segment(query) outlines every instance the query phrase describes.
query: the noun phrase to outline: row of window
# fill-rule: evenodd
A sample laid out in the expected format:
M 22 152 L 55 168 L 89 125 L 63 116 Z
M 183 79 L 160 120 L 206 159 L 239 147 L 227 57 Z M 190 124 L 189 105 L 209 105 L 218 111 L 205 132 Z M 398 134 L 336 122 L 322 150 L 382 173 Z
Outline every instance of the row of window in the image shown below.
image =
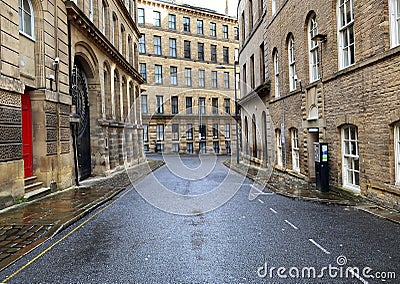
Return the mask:
M 337 6 L 338 8 L 337 18 L 338 32 L 338 54 L 339 70 L 343 69 L 355 64 L 355 48 L 354 25 L 354 4 L 353 0 L 338 0 Z M 308 50 L 309 72 L 309 81 L 313 82 L 320 79 L 320 71 L 319 44 L 317 40 L 313 39 L 318 33 L 318 26 L 316 16 L 314 15 L 310 17 L 308 25 Z M 391 48 L 400 45 L 400 0 L 389 0 L 390 27 L 391 41 Z M 296 73 L 295 47 L 293 35 L 290 34 L 287 48 L 289 75 L 289 90 L 293 91 L 296 87 L 297 78 Z M 278 52 L 275 48 L 273 56 L 274 62 L 275 96 L 279 97 L 280 93 L 279 82 L 279 61 Z
M 199 151 L 200 153 L 204 153 L 208 152 L 206 147 L 207 145 L 206 141 L 203 141 L 199 142 Z M 186 144 L 186 153 L 190 154 L 194 154 L 194 149 L 193 142 L 189 142 L 187 143 Z M 213 149 L 214 153 L 219 154 L 220 152 L 220 146 L 219 141 L 213 141 Z M 172 143 L 171 146 L 171 151 L 177 153 L 181 152 L 180 151 L 180 143 Z M 155 146 L 155 151 L 158 152 L 164 152 L 164 143 L 156 143 Z M 225 150 L 227 155 L 231 154 L 231 142 L 229 141 L 225 141 Z M 145 143 L 144 147 L 144 151 L 148 152 L 149 150 L 149 145 Z
M 191 31 L 191 18 L 183 15 L 182 22 L 182 31 L 190 33 Z M 171 30 L 177 30 L 177 20 L 176 15 L 172 14 L 168 14 L 168 28 Z M 161 27 L 162 22 L 161 21 L 161 12 L 157 11 L 153 11 L 153 25 L 156 27 Z M 146 20 L 145 13 L 145 9 L 139 7 L 138 12 L 138 24 L 145 24 Z M 213 37 L 217 37 L 217 24 L 214 22 L 210 22 L 209 36 Z M 197 19 L 197 35 L 204 35 L 204 24 L 203 20 Z M 228 25 L 222 25 L 222 39 L 229 39 L 229 30 Z M 235 40 L 238 40 L 238 28 L 234 26 L 234 36 Z
M 358 190 L 360 185 L 359 145 L 358 138 L 358 130 L 356 126 L 350 125 L 344 126 L 341 131 L 342 163 L 342 180 L 343 186 L 351 189 Z M 400 186 L 400 125 L 396 125 L 393 130 L 394 137 L 395 177 L 395 184 Z M 299 155 L 299 147 L 298 130 L 293 128 L 290 132 L 291 140 L 292 166 L 293 171 L 300 172 Z M 281 130 L 277 129 L 276 132 L 276 144 L 277 158 L 276 162 L 278 166 L 283 166 L 283 158 L 282 137 Z
M 171 124 L 172 137 L 172 141 L 180 141 L 181 137 L 180 136 L 180 127 L 185 127 L 185 136 L 184 136 L 186 140 L 194 140 L 194 129 L 193 124 L 180 125 L 178 124 Z M 229 123 L 225 124 L 223 130 L 220 129 L 218 124 L 212 124 L 212 139 L 219 139 L 221 132 L 226 140 L 231 138 L 231 127 Z M 157 142 L 164 141 L 165 133 L 165 124 L 156 124 L 156 138 Z M 207 125 L 201 123 L 198 130 L 200 140 L 207 140 Z M 149 142 L 148 129 L 148 124 L 143 124 L 143 138 L 144 142 Z
M 163 66 L 156 64 L 154 67 L 154 83 L 160 85 L 164 84 L 163 75 Z M 170 66 L 169 83 L 172 86 L 178 86 L 178 67 L 174 66 Z M 194 86 L 192 81 L 192 68 L 185 68 L 183 73 L 184 77 L 184 85 L 188 87 Z M 206 88 L 206 71 L 201 68 L 198 72 L 198 88 Z M 139 63 L 139 72 L 146 82 L 149 80 L 147 74 L 148 72 L 146 63 Z M 211 71 L 211 88 L 218 88 L 218 71 Z M 230 89 L 230 76 L 229 72 L 223 72 L 223 87 L 226 89 Z
M 156 107 L 155 114 L 164 114 L 164 96 L 156 96 Z M 171 96 L 171 114 L 179 114 L 179 103 L 178 96 Z M 148 99 L 147 95 L 141 95 L 141 110 L 143 114 L 149 113 L 148 104 Z M 186 114 L 193 114 L 193 97 L 186 97 L 185 100 L 186 105 L 185 106 L 185 110 Z M 200 114 L 204 115 L 207 114 L 206 109 L 206 98 L 200 96 L 199 101 L 199 108 Z M 211 113 L 215 115 L 219 114 L 220 109 L 219 108 L 219 102 L 218 98 L 212 98 L 212 109 Z M 229 98 L 225 98 L 223 104 L 223 108 L 224 114 L 231 114 L 231 101 Z
M 162 55 L 162 41 L 161 36 L 153 36 L 153 54 L 161 56 Z M 183 45 L 183 51 L 184 49 L 183 57 L 186 59 L 195 59 L 192 56 L 192 45 L 191 41 L 184 40 Z M 173 58 L 177 58 L 177 39 L 173 38 L 169 38 L 169 56 Z M 198 42 L 197 45 L 197 60 L 201 61 L 205 61 L 205 54 L 204 43 Z M 139 54 L 145 54 L 147 50 L 146 47 L 146 38 L 145 34 L 141 34 L 141 38 L 139 40 Z M 210 48 L 210 62 L 217 62 L 217 45 L 211 43 Z M 222 50 L 222 56 L 224 64 L 229 64 L 229 47 L 224 46 Z

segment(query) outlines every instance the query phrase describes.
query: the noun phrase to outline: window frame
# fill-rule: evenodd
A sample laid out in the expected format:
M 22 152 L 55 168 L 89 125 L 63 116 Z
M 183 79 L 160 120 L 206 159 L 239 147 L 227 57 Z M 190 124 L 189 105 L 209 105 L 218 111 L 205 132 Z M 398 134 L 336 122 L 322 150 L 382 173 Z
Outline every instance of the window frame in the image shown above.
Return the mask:
M 280 87 L 279 80 L 280 76 L 279 67 L 279 56 L 277 51 L 275 51 L 274 56 L 274 84 L 275 94 L 275 98 L 279 98 L 280 96 Z
M 192 68 L 188 68 L 186 67 L 184 72 L 185 80 L 185 84 L 187 87 L 191 87 L 192 85 Z
M 292 150 L 292 170 L 295 172 L 299 173 L 300 171 L 300 159 L 299 144 L 298 129 L 294 128 L 291 131 L 291 138 L 292 146 L 291 144 Z
M 170 57 L 175 58 L 177 58 L 177 46 L 176 42 L 177 42 L 175 38 L 169 38 L 169 53 Z
M 225 64 L 229 64 L 229 47 L 223 46 L 223 63 Z
M 389 0 L 389 9 L 390 29 L 390 47 L 392 48 L 396 47 L 400 45 L 400 1 L 398 0 Z
M 143 24 L 144 26 L 145 22 L 145 9 L 143 8 L 138 8 L 138 23 L 139 25 Z M 144 13 L 141 13 L 142 12 Z
M 174 14 L 169 14 L 168 19 L 168 28 L 174 30 L 176 30 L 176 15 Z
M 147 142 L 149 141 L 148 130 L 148 124 L 144 124 L 142 125 L 143 127 L 143 142 Z
M 199 69 L 198 71 L 198 75 L 199 83 L 198 81 L 199 88 L 205 88 L 205 70 L 203 69 Z
M 226 89 L 230 89 L 230 77 L 229 79 L 230 75 L 229 72 L 224 72 L 224 88 Z
M 225 39 L 229 39 L 228 25 L 222 25 L 222 38 Z
M 229 115 L 231 114 L 231 100 L 229 98 L 225 98 L 224 101 L 224 112 Z
M 197 23 L 197 34 L 202 35 L 204 34 L 204 29 L 203 20 L 199 20 L 198 18 Z
M 355 44 L 354 21 L 354 4 L 353 0 L 337 0 L 337 14 L 338 36 L 338 65 L 340 70 L 347 68 L 355 64 Z M 346 16 L 347 14 L 347 10 L 346 3 L 350 2 L 351 15 L 351 19 L 349 22 Z M 351 33 L 353 36 L 353 42 L 351 42 Z M 344 9 L 342 14 L 341 10 L 342 5 Z M 345 47 L 344 45 L 347 40 L 348 43 Z M 347 64 L 345 63 L 347 58 Z M 353 62 L 350 61 L 353 59 Z
M 30 0 L 19 0 L 18 4 L 19 28 L 19 33 L 20 33 L 29 38 L 33 40 L 35 39 L 34 32 L 35 31 L 34 26 L 35 25 L 34 18 L 34 12 L 32 4 Z M 30 31 L 29 32 L 26 30 L 25 17 L 26 14 L 29 15 L 30 23 L 29 22 L 30 27 Z M 26 11 L 24 8 L 24 1 L 26 1 L 27 2 L 30 9 L 30 11 Z
M 190 18 L 188 17 L 183 17 L 183 31 L 186 32 L 190 32 Z
M 139 71 L 145 82 L 147 82 L 147 67 L 146 63 L 139 63 Z
M 210 56 L 211 62 L 215 62 L 213 63 L 217 62 L 217 45 L 211 44 L 210 49 L 210 54 L 211 54 Z
M 186 97 L 185 100 L 186 114 L 192 114 L 193 112 L 193 98 L 191 97 Z M 189 103 L 190 101 L 190 105 Z
M 184 58 L 187 59 L 191 59 L 191 42 L 187 40 L 184 40 Z
M 216 23 L 214 22 L 210 22 L 210 36 L 212 37 L 216 37 L 216 28 L 217 30 L 216 26 Z
M 212 114 L 218 114 L 218 98 L 212 98 Z
M 218 88 L 218 75 L 217 71 L 211 71 L 211 87 L 214 88 Z
M 160 85 L 164 84 L 163 83 L 162 69 L 162 65 L 160 65 L 156 64 L 154 70 L 155 80 L 155 84 Z
M 394 142 L 395 168 L 395 185 L 400 186 L 400 123 L 399 123 L 394 126 Z
M 145 34 L 141 34 L 141 37 L 139 39 L 139 53 L 141 54 L 145 54 L 146 52 L 146 41 L 145 36 L 146 38 Z
M 231 127 L 230 123 L 226 123 L 225 125 L 224 132 L 225 139 L 230 139 L 231 137 L 231 129 L 230 125 Z
M 347 125 L 342 128 L 341 134 L 342 156 L 342 181 L 343 187 L 347 188 L 356 192 L 360 192 L 360 167 L 359 162 L 360 160 L 358 143 L 358 128 L 353 125 Z M 349 182 L 349 174 L 351 174 L 351 182 Z M 352 137 L 352 129 L 354 132 L 355 137 Z M 358 185 L 357 182 L 357 173 L 358 175 Z M 346 139 L 346 133 L 348 137 Z M 355 149 L 355 154 L 354 151 L 354 147 Z
M 288 43 L 288 58 L 289 78 L 289 91 L 292 91 L 296 90 L 297 85 L 296 76 L 296 68 L 295 51 L 295 47 L 294 40 L 293 36 L 290 36 Z
M 204 43 L 198 42 L 198 60 L 200 61 L 204 61 Z
M 147 114 L 148 112 L 148 96 L 146 95 L 141 95 L 141 113 L 143 114 Z
M 279 129 L 277 130 L 276 131 L 276 145 L 277 157 L 276 162 L 278 167 L 283 167 L 283 155 L 282 138 L 282 133 L 280 129 Z
M 162 56 L 162 47 L 161 36 L 154 35 L 156 36 L 153 37 L 154 49 L 154 55 Z
M 172 141 L 177 141 L 181 140 L 179 138 L 179 124 L 175 123 L 174 124 L 173 123 L 171 127 L 172 133 Z
M 313 41 L 312 38 L 316 35 L 318 34 L 318 24 L 316 20 L 316 16 L 315 15 L 310 18 L 308 26 L 308 43 L 309 65 L 309 79 L 310 83 L 314 82 L 320 79 L 320 72 L 319 51 L 319 45 L 318 41 Z
M 206 98 L 204 97 L 199 97 L 199 111 L 201 115 L 205 115 L 206 113 Z
M 186 124 L 186 140 L 190 140 L 189 141 L 193 140 L 193 124 Z
M 178 85 L 178 74 L 177 67 L 175 66 L 170 66 L 170 85 L 174 85 L 174 86 Z
M 161 96 L 157 95 L 156 98 L 156 112 L 154 113 L 159 114 L 164 114 L 164 107 L 163 96 Z
M 157 124 L 156 127 L 156 136 L 157 142 L 161 142 L 164 141 L 165 134 L 164 125 L 165 124 Z
M 156 27 L 161 27 L 161 12 L 157 11 L 153 11 L 153 25 Z

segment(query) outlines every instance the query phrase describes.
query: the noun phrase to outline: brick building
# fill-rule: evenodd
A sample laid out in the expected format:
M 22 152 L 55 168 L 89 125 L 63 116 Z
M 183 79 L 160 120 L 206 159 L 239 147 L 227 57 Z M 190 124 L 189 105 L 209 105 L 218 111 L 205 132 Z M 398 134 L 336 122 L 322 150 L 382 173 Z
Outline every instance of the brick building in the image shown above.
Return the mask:
M 233 67 L 235 50 L 238 46 L 237 33 L 237 20 L 229 16 L 220 14 L 212 10 L 166 1 L 138 0 L 138 23 L 142 36 L 139 43 L 139 71 L 146 81 L 143 87 L 141 99 L 144 131 L 144 146 L 146 151 L 158 151 L 188 153 L 207 152 L 213 151 L 223 154 L 230 154 L 235 145 L 235 119 L 234 84 L 235 80 Z
M 399 0 L 361 1 L 346 0 L 328 1 L 271 0 L 263 2 L 265 16 L 264 20 L 265 72 L 266 76 L 271 82 L 269 91 L 263 100 L 271 116 L 275 139 L 268 145 L 274 148 L 276 157 L 275 161 L 276 169 L 310 182 L 315 181 L 314 156 L 314 142 L 328 142 L 329 179 L 331 186 L 365 196 L 381 204 L 400 209 L 400 165 L 399 128 L 400 114 L 399 110 L 400 64 L 399 14 L 400 4 Z M 245 22 L 249 14 L 249 6 L 252 1 L 241 1 L 238 5 L 243 7 Z M 252 37 L 241 37 L 240 43 L 243 47 Z M 242 22 L 239 15 L 239 27 Z
M 139 34 L 136 24 L 135 1 L 111 0 L 107 1 L 93 0 L 88 1 L 36 0 L 2 0 L 0 28 L 1 33 L 0 46 L 1 59 L 0 70 L 0 123 L 2 130 L 0 141 L 0 207 L 11 205 L 28 191 L 37 188 L 48 188 L 52 182 L 60 189 L 72 186 L 76 170 L 78 179 L 83 179 L 91 175 L 104 175 L 121 166 L 139 162 L 144 159 L 141 142 L 140 113 L 140 104 L 135 104 L 135 99 L 138 95 L 142 80 L 137 70 L 137 49 Z M 71 127 L 71 115 L 78 119 L 75 129 Z M 74 132 L 78 139 L 73 143 Z M 129 112 L 134 106 L 138 108 Z M 132 114 L 127 118 L 126 113 Z

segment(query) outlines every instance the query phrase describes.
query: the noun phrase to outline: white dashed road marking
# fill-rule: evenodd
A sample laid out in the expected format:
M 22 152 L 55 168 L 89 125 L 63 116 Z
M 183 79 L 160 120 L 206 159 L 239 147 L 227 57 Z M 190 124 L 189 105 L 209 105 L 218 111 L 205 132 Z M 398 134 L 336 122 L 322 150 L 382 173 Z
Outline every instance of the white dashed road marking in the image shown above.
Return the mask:
M 313 239 L 309 239 L 309 241 L 319 248 L 324 252 L 327 254 L 330 254 L 330 252 L 324 248 L 315 241 Z
M 277 211 L 276 211 L 272 208 L 269 209 L 274 213 L 277 214 Z
M 296 230 L 298 230 L 298 227 L 297 227 L 287 220 L 284 220 L 286 223 Z

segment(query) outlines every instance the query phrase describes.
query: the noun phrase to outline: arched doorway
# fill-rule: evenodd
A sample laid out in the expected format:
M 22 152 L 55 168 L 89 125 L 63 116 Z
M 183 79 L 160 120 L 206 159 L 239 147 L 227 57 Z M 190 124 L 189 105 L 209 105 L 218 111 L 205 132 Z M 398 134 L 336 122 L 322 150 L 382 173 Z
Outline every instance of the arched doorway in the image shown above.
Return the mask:
M 90 135 L 90 113 L 88 97 L 88 83 L 86 74 L 79 62 L 76 62 L 73 68 L 73 72 L 71 80 L 73 105 L 76 107 L 76 112 L 79 117 L 79 123 L 76 131 L 77 139 L 76 144 L 77 142 L 78 164 L 80 181 L 90 176 L 91 172 L 91 158 Z

